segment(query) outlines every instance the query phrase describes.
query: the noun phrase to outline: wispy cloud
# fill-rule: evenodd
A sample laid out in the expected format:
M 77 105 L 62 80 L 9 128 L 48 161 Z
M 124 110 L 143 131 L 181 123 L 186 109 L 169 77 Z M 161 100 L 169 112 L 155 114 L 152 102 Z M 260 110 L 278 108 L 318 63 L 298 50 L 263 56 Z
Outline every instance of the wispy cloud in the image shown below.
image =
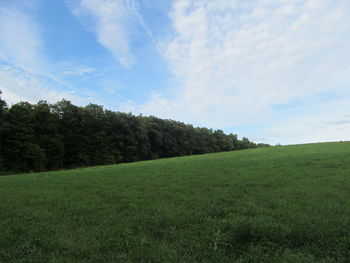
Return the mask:
M 14 6 L 0 6 L 0 88 L 4 93 L 4 97 L 8 103 L 14 103 L 20 101 L 36 102 L 39 100 L 46 100 L 54 102 L 63 98 L 70 99 L 77 103 L 82 103 L 84 98 L 74 95 L 72 91 L 62 89 L 68 85 L 64 79 L 54 73 L 54 68 L 49 62 L 46 57 L 46 51 L 43 40 L 41 36 L 41 29 L 37 22 L 30 14 L 33 9 L 33 1 L 30 6 L 26 5 L 22 7 Z
M 78 104 L 87 103 L 87 100 L 81 97 L 77 96 L 72 92 L 62 90 L 58 88 L 54 88 L 57 84 L 51 78 L 47 78 L 19 69 L 14 68 L 9 66 L 0 65 L 0 89 L 4 91 L 4 97 L 8 103 L 15 103 L 19 101 L 27 101 L 35 104 L 39 100 L 46 100 L 51 102 L 55 102 L 63 98 L 71 100 Z
M 125 68 L 129 68 L 134 64 L 136 60 L 130 47 L 130 40 L 133 36 L 132 29 L 136 24 L 143 22 L 138 12 L 138 7 L 135 1 L 131 0 L 85 0 L 73 1 L 71 0 L 66 2 L 71 8 L 73 14 L 90 30 L 94 32 L 99 43 L 107 49 Z
M 77 68 L 76 64 L 73 68 L 73 66 L 68 66 L 68 64 L 64 64 L 65 66 L 65 68 L 62 73 L 69 76 L 82 76 L 88 74 L 94 73 L 95 71 L 95 69 L 91 67 L 85 66 L 78 66 Z
M 154 114 L 208 126 L 222 128 L 243 125 L 253 125 L 264 123 L 270 126 L 279 121 L 284 121 L 286 117 L 272 106 L 277 104 L 282 106 L 293 100 L 301 98 L 316 105 L 320 102 L 312 100 L 315 95 L 326 93 L 343 94 L 350 101 L 349 91 L 350 55 L 348 51 L 350 47 L 350 2 L 346 0 L 335 1 L 329 0 L 309 0 L 277 1 L 273 0 L 239 1 L 213 0 L 209 1 L 175 0 L 170 17 L 176 34 L 172 40 L 161 44 L 164 48 L 164 57 L 168 62 L 171 70 L 181 81 L 181 85 L 171 95 L 161 93 L 153 96 L 149 102 L 139 110 L 145 113 Z M 309 118 L 321 113 L 311 110 L 305 115 Z M 260 136 L 272 138 L 267 131 L 259 130 Z M 346 114 L 347 108 L 337 109 L 336 110 Z M 294 119 L 296 126 L 301 125 L 298 119 Z M 320 110 L 331 111 L 336 109 L 319 108 Z M 314 118 L 322 123 L 324 119 Z M 299 141 L 304 140 L 299 135 Z
M 32 72 L 37 72 L 44 68 L 45 60 L 43 54 L 43 44 L 40 35 L 40 28 L 29 15 L 17 9 L 7 8 L 0 8 L 0 59 L 5 63 L 7 63 L 24 70 Z
M 349 112 L 349 96 L 345 96 L 343 99 L 331 100 L 317 105 L 313 105 L 309 110 L 302 113 L 288 116 L 285 118 L 281 117 L 271 122 L 264 132 L 265 132 L 270 141 L 274 142 L 289 143 L 306 143 L 313 142 L 349 140 L 350 124 L 349 119 L 347 119 L 346 113 Z

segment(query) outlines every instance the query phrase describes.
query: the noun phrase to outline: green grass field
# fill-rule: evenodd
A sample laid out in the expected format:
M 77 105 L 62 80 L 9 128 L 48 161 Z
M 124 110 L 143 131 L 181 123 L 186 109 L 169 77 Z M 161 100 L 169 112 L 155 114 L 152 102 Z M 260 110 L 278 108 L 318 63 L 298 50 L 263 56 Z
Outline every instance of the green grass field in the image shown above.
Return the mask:
M 0 262 L 102 262 L 293 262 L 350 262 L 350 142 L 276 147 L 148 161 L 143 162 L 43 173 L 16 175 L 0 177 Z

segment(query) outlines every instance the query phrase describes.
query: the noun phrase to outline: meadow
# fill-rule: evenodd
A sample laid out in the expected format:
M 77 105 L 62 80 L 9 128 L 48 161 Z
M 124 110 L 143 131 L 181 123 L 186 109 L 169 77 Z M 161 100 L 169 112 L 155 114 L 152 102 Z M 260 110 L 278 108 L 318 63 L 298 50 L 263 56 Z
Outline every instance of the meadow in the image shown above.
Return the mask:
M 148 161 L 40 173 L 0 176 L 0 263 L 21 262 L 104 262 L 270 262 L 350 262 L 350 142 L 341 142 L 288 146 L 280 146 Z

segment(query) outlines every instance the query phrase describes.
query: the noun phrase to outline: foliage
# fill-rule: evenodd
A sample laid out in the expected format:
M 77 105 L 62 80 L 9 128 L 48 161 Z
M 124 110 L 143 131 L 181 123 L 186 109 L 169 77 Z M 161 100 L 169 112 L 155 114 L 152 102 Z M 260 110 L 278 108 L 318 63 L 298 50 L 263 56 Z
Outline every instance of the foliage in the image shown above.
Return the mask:
M 0 89 L 0 173 L 1 171 L 1 167 L 3 167 L 3 138 L 4 140 L 3 132 L 5 128 L 5 117 L 7 113 L 7 105 L 5 101 L 1 99 L 1 95 L 2 93 Z
M 9 171 L 13 172 L 26 171 L 41 171 L 58 169 L 136 161 L 178 156 L 253 148 L 260 146 L 245 138 L 241 141 L 237 139 L 237 135 L 230 134 L 226 135 L 220 130 L 215 131 L 204 128 L 194 128 L 193 126 L 171 120 L 165 120 L 154 117 L 135 116 L 130 113 L 113 112 L 95 104 L 90 104 L 84 107 L 75 106 L 70 101 L 64 100 L 51 104 L 41 100 L 36 104 L 31 104 L 27 102 L 22 102 L 15 104 L 8 108 L 5 102 L 0 99 L 0 171 Z
M 297 262 L 350 263 L 350 197 L 350 142 L 261 148 L 230 152 L 162 159 L 149 161 L 33 174 L 5 176 L 0 177 L 0 262 L 163 262 L 249 262 L 264 263 Z

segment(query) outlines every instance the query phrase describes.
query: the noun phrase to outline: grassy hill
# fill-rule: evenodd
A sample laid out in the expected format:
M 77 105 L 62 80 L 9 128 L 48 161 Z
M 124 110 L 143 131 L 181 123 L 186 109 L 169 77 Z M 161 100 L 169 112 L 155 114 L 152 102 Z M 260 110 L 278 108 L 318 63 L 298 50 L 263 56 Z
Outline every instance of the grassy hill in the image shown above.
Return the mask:
M 350 262 L 350 142 L 274 147 L 158 160 L 108 166 L 103 166 L 65 171 L 7 176 L 0 177 L 0 262 L 144 262 Z

